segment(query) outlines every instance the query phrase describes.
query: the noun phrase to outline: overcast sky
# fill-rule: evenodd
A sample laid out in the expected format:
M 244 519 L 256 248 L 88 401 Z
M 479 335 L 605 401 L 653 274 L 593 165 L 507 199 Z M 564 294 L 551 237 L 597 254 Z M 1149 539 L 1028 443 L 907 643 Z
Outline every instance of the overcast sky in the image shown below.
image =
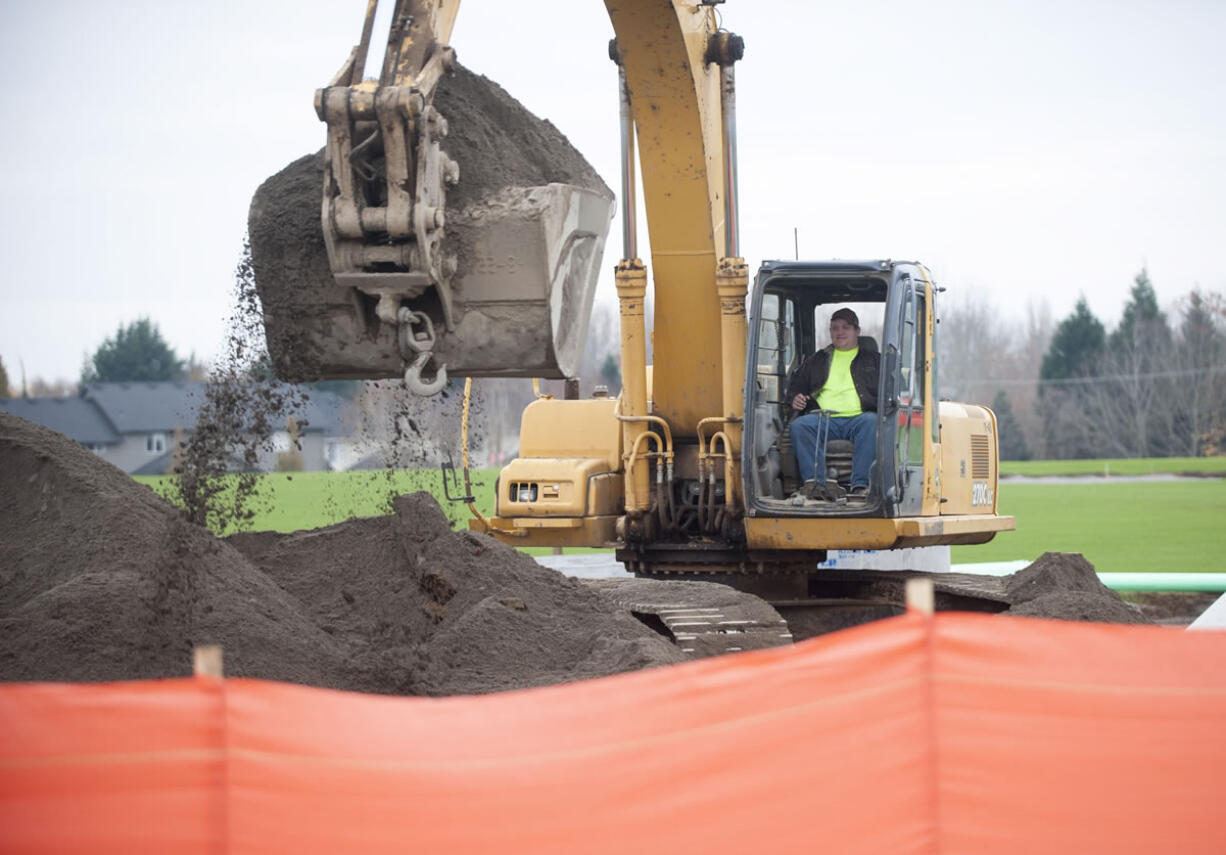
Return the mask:
M 802 258 L 902 258 L 923 260 L 954 295 L 980 292 L 1015 317 L 1032 301 L 1046 301 L 1058 320 L 1083 292 L 1108 326 L 1116 321 L 1134 275 L 1145 265 L 1165 306 L 1194 288 L 1226 292 L 1226 50 L 1226 2 L 1201 2 L 786 2 L 730 0 L 720 8 L 724 25 L 746 39 L 746 54 L 737 71 L 743 252 L 753 269 L 764 258 L 792 258 L 795 227 Z M 21 3 L 1 0 L 0 48 L 9 81 L 0 97 L 7 129 L 0 137 L 0 246 L 3 256 L 0 355 L 11 377 L 78 378 L 84 358 L 121 324 L 147 315 L 179 353 L 211 359 L 220 346 L 251 195 L 261 180 L 325 140 L 311 102 L 359 38 L 363 0 L 253 0 Z M 618 169 L 616 72 L 605 51 L 612 31 L 602 4 L 572 0 L 466 0 L 452 41 L 462 63 L 497 80 L 530 109 L 554 122 L 615 187 Z M 613 300 L 611 269 L 621 248 L 617 222 L 613 223 L 600 293 Z

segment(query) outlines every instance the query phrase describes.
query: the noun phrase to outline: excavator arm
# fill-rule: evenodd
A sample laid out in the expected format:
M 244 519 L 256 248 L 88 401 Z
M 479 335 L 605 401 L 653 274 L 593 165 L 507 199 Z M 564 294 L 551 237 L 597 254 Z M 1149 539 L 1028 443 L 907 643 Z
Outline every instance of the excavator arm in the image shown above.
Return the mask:
M 441 149 L 448 123 L 431 102 L 438 79 L 454 67 L 455 53 L 447 44 L 458 7 L 458 0 L 396 0 L 380 77 L 366 82 L 363 77 L 379 0 L 369 0 L 361 40 L 328 86 L 316 92 L 314 109 L 328 127 L 321 225 L 328 256 L 337 285 L 376 299 L 375 314 L 379 321 L 397 329 L 406 362 L 406 384 L 423 395 L 439 391 L 447 383 L 446 365 L 439 365 L 431 382 L 422 381 L 422 370 L 432 357 L 437 340 L 431 315 L 411 305 L 429 289 L 434 289 L 446 330 L 455 330 L 455 309 L 451 281 L 456 269 L 455 256 L 444 250 L 446 189 L 459 181 L 459 166 Z

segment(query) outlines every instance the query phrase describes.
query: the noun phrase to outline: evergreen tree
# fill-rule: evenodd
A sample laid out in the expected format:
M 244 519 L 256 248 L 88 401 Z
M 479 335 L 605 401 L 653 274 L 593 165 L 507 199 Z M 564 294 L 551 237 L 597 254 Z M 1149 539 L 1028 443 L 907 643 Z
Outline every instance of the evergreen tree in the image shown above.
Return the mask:
M 1079 299 L 1073 313 L 1058 324 L 1040 368 L 1039 411 L 1043 424 L 1042 438 L 1045 456 L 1056 458 L 1100 457 L 1095 423 L 1087 415 L 1087 400 L 1094 387 L 1087 383 L 1048 384 L 1043 381 L 1066 380 L 1096 375 L 1105 350 L 1106 334 L 1103 325 L 1092 313 L 1083 294 Z
M 1218 314 L 1223 304 L 1222 295 L 1212 294 L 1206 295 L 1197 289 L 1189 294 L 1181 312 L 1177 343 L 1173 350 L 1172 366 L 1182 374 L 1169 385 L 1173 415 L 1173 446 L 1177 453 L 1197 456 L 1205 450 L 1216 429 L 1222 435 L 1221 427 L 1226 426 L 1226 372 L 1221 371 L 1226 362 L 1226 318 Z
M 1096 388 L 1090 411 L 1094 419 L 1113 435 L 1114 454 L 1127 457 L 1165 456 L 1172 453 L 1175 429 L 1176 407 L 1172 394 L 1175 388 L 1170 377 L 1162 374 L 1175 368 L 1172 336 L 1165 314 L 1160 311 L 1155 293 L 1146 270 L 1142 269 L 1136 276 L 1118 326 L 1109 336 L 1107 352 L 1101 364 L 1103 380 Z
M 1143 268 L 1135 277 L 1129 300 L 1125 305 L 1119 326 L 1110 334 L 1109 345 L 1111 350 L 1117 352 L 1138 348 L 1157 350 L 1170 342 L 1171 337 L 1165 314 L 1160 311 L 1155 292 L 1148 276 L 1147 270 Z
M 621 378 L 620 365 L 614 355 L 610 353 L 606 357 L 601 369 L 600 375 L 605 384 L 609 389 L 611 394 L 615 396 L 620 392 L 621 384 Z
M 83 370 L 82 382 L 145 382 L 179 380 L 184 376 L 184 364 L 165 341 L 156 326 L 147 318 L 142 318 L 129 325 L 121 324 L 115 336 L 107 339 L 99 346 Z
M 1006 393 L 1001 390 L 996 393 L 992 403 L 992 408 L 997 418 L 999 456 L 1001 460 L 1030 460 L 1032 455 Z
M 1061 321 L 1053 336 L 1048 350 L 1043 358 L 1040 373 L 1040 380 L 1057 380 L 1090 375 L 1094 372 L 1096 363 L 1104 348 L 1106 337 L 1104 326 L 1092 313 L 1084 295 L 1078 300 L 1073 314 Z
M 6 398 L 11 397 L 9 388 L 9 384 L 7 372 L 3 364 L 2 360 L 0 360 L 0 398 Z

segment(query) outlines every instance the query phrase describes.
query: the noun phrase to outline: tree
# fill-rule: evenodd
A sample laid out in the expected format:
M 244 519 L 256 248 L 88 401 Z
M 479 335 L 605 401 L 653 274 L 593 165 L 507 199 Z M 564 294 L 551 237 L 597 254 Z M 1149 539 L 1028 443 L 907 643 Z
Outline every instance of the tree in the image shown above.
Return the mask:
M 83 371 L 82 382 L 144 382 L 178 380 L 184 377 L 184 364 L 165 341 L 156 326 L 147 318 L 141 318 L 129 325 L 121 324 L 115 336 L 107 339 L 97 349 Z
M 1016 331 L 1010 328 L 1009 323 L 981 291 L 967 291 L 955 298 L 951 297 L 938 305 L 941 310 L 937 341 L 939 349 L 940 393 L 968 403 L 987 403 L 993 393 L 992 389 L 999 380 L 1013 379 L 1011 349 L 1017 338 Z
M 1173 365 L 1172 334 L 1165 316 L 1159 309 L 1156 296 L 1146 270 L 1142 269 L 1136 276 L 1118 326 L 1109 336 L 1108 345 L 1100 366 L 1101 381 L 1085 391 L 1093 396 L 1089 407 L 1106 434 L 1107 445 L 1119 456 L 1133 457 L 1165 456 L 1172 453 L 1174 434 L 1173 379 L 1170 375 Z
M 28 381 L 22 394 L 23 397 L 33 398 L 64 397 L 76 396 L 79 392 L 79 386 L 76 382 L 65 379 L 46 380 L 40 377 L 34 377 Z
M 8 375 L 1 359 L 0 362 L 0 398 L 6 398 L 11 397 L 9 387 Z
M 1011 406 L 1009 397 L 1001 390 L 996 393 L 992 403 L 992 408 L 997 418 L 999 454 L 1001 460 L 1029 460 L 1032 455 Z
M 1139 345 L 1144 346 L 1151 337 L 1159 337 L 1161 342 L 1148 342 L 1153 345 L 1169 343 L 1171 334 L 1165 316 L 1159 309 L 1156 296 L 1146 269 L 1142 268 L 1135 278 L 1129 300 L 1125 305 L 1119 326 L 1110 334 L 1109 345 L 1112 351 L 1129 350 Z
M 615 397 L 619 394 L 621 386 L 621 376 L 619 360 L 610 352 L 606 357 L 601 369 L 600 376 L 604 383 L 608 388 L 611 395 Z
M 183 371 L 183 379 L 194 382 L 202 382 L 207 381 L 209 374 L 209 367 L 207 363 L 197 357 L 196 353 L 193 351 L 184 364 Z
M 593 385 L 602 384 L 610 386 L 610 390 L 615 394 L 614 386 L 620 387 L 620 366 L 617 371 L 617 381 L 611 381 L 605 374 L 610 356 L 619 363 L 620 355 L 620 318 L 616 304 L 603 301 L 595 301 L 588 327 L 584 353 L 579 368 L 579 375 L 581 382 L 581 396 L 589 395 Z
M 1061 321 L 1052 337 L 1047 353 L 1043 357 L 1039 379 L 1046 381 L 1067 379 L 1092 375 L 1097 360 L 1103 352 L 1106 338 L 1104 327 L 1091 311 L 1084 295 L 1079 298 L 1073 314 Z
M 1172 367 L 1174 375 L 1170 387 L 1174 416 L 1173 437 L 1178 443 L 1178 453 L 1196 456 L 1206 452 L 1214 437 L 1226 424 L 1226 301 L 1221 294 L 1203 294 L 1198 290 L 1192 290 L 1181 309 L 1181 320 L 1177 333 L 1178 339 L 1173 351 Z
M 1092 313 L 1083 294 L 1079 299 L 1072 314 L 1057 326 L 1040 368 L 1040 411 L 1043 423 L 1041 452 L 1047 457 L 1063 458 L 1100 457 L 1101 444 L 1098 435 L 1103 426 L 1087 412 L 1087 392 L 1093 388 L 1093 381 L 1079 382 L 1096 374 L 1105 348 L 1106 336 L 1104 326 Z

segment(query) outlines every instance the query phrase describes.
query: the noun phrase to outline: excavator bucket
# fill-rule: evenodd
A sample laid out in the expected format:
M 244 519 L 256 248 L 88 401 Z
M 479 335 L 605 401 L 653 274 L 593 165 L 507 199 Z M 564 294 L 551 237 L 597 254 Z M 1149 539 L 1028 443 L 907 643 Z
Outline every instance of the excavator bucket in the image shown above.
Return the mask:
M 411 274 L 372 270 L 333 275 L 319 224 L 319 187 L 322 183 L 323 158 L 316 155 L 302 158 L 268 180 L 255 194 L 250 214 L 249 234 L 255 283 L 263 308 L 268 347 L 277 376 L 291 382 L 338 378 L 380 379 L 404 376 L 416 339 L 403 346 L 407 334 L 434 339 L 428 375 L 444 366 L 448 375 L 561 378 L 577 375 L 613 204 L 611 193 L 563 183 L 499 187 L 460 208 L 448 208 L 445 247 L 454 247 L 455 268 L 446 305 L 439 288 L 424 282 L 405 284 Z M 409 333 L 378 314 L 380 294 L 395 293 L 398 307 L 421 313 Z
M 380 80 L 361 78 L 376 4 L 371 0 L 360 44 L 328 86 L 317 91 L 314 108 L 329 130 L 325 151 L 292 163 L 257 189 L 248 219 L 252 266 L 274 370 L 284 381 L 404 377 L 409 388 L 422 395 L 441 391 L 450 375 L 565 378 L 577 374 L 613 204 L 613 194 L 587 162 L 549 122 L 536 118 L 494 83 L 459 66 L 445 41 L 456 4 L 450 0 L 397 0 Z

